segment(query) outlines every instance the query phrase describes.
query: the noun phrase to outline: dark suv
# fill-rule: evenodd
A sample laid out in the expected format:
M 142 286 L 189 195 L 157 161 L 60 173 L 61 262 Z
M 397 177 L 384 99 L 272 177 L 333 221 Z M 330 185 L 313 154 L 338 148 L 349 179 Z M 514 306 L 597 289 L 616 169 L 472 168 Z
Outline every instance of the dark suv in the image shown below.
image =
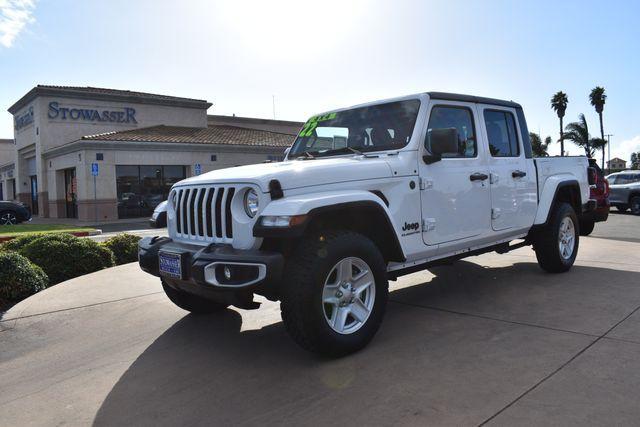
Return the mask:
M 610 197 L 611 205 L 615 206 L 620 211 L 627 211 L 629 208 L 634 215 L 640 215 L 640 170 L 630 170 L 612 174 L 607 176 L 610 183 Z
M 28 221 L 31 220 L 31 212 L 29 206 L 21 202 L 15 201 L 0 201 L 0 225 L 14 225 L 24 221 Z

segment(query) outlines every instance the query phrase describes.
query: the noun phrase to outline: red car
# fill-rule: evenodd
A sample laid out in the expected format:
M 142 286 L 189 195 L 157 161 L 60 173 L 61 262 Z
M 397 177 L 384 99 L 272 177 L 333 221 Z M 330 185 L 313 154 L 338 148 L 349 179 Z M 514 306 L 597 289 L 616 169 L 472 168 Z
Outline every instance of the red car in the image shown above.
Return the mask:
M 580 220 L 580 234 L 587 237 L 593 230 L 596 222 L 606 221 L 608 217 L 610 208 L 609 193 L 609 184 L 604 175 L 603 171 L 598 165 L 596 159 L 589 159 L 590 167 L 594 169 L 595 173 L 593 179 L 595 182 L 590 187 L 590 199 L 596 201 L 596 206 L 592 211 L 582 216 Z

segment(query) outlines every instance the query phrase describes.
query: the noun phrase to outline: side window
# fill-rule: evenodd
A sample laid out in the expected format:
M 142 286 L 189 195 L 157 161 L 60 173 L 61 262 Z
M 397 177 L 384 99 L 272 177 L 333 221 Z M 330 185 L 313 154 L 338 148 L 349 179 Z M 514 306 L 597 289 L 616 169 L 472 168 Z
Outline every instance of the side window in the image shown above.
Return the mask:
M 609 177 L 608 176 L 607 181 L 608 181 L 610 185 L 616 184 L 616 179 L 618 178 L 614 175 L 613 175 Z
M 454 158 L 477 157 L 477 142 L 475 134 L 475 129 L 472 112 L 469 108 L 452 106 L 441 106 L 432 107 L 430 116 L 425 143 L 425 147 L 430 150 L 431 145 L 430 141 L 432 129 L 446 129 L 455 128 L 458 132 L 458 153 L 443 154 L 442 158 Z
M 488 139 L 490 152 L 493 157 L 516 157 L 520 155 L 515 121 L 514 116 L 510 112 L 494 110 L 484 110 L 484 117 Z

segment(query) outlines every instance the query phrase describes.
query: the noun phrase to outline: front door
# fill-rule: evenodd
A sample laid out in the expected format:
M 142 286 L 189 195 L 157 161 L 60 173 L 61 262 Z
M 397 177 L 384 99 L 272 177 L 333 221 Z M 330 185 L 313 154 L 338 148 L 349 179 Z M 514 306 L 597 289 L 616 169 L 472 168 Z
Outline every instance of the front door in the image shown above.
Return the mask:
M 30 176 L 31 200 L 31 211 L 33 215 L 38 215 L 39 211 L 38 206 L 38 192 L 37 177 L 37 175 Z
M 77 189 L 76 172 L 75 168 L 73 168 L 64 170 L 65 186 L 65 208 L 66 218 L 77 218 Z
M 478 118 L 475 103 L 456 103 L 440 101 L 431 105 L 427 129 L 423 148 L 428 154 L 430 145 L 430 135 L 433 129 L 457 129 L 459 142 L 457 152 L 443 154 L 441 160 L 427 165 L 420 159 L 421 189 L 421 198 L 423 221 L 423 240 L 426 245 L 437 245 L 449 242 L 457 242 L 463 244 L 466 240 L 482 234 L 486 235 L 491 230 L 490 209 L 489 172 L 486 163 L 486 158 L 479 149 L 477 133 Z
M 485 138 L 488 144 L 488 153 L 490 173 L 491 203 L 491 219 L 492 229 L 496 231 L 507 230 L 518 230 L 528 228 L 535 217 L 537 206 L 537 192 L 535 171 L 532 161 L 526 159 L 522 143 L 521 134 L 514 109 L 484 105 L 479 105 L 479 109 L 482 115 L 485 133 Z

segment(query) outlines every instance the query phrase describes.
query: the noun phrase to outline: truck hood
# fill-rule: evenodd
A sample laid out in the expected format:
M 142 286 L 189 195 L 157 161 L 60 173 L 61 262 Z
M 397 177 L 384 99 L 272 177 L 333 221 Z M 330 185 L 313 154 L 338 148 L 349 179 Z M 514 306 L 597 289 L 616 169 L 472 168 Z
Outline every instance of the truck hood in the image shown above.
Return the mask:
M 269 183 L 273 179 L 278 179 L 284 191 L 302 187 L 338 183 L 348 181 L 382 178 L 393 176 L 391 168 L 384 158 L 367 158 L 360 156 L 352 157 L 326 158 L 320 158 L 312 160 L 296 160 L 274 163 L 257 164 L 223 169 L 213 171 L 181 181 L 178 185 L 198 185 L 216 183 L 253 183 L 259 185 L 263 192 L 267 192 Z

